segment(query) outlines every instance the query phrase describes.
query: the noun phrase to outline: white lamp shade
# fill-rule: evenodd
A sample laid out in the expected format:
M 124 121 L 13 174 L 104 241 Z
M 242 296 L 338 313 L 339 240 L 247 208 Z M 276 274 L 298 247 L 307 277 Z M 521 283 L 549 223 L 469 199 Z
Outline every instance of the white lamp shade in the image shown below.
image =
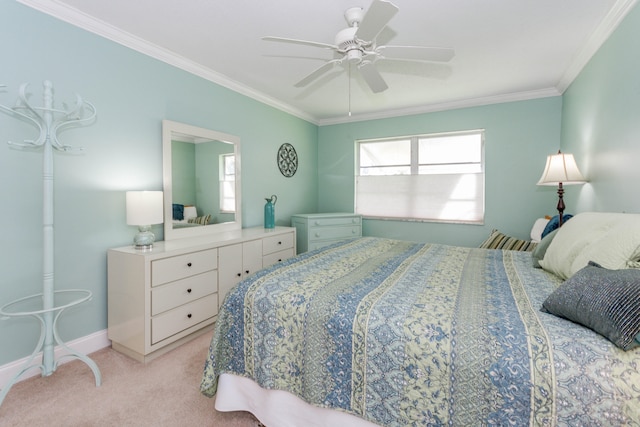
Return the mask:
M 126 204 L 127 224 L 132 225 L 148 225 L 163 223 L 163 191 L 126 191 Z
M 548 156 L 544 171 L 537 185 L 551 185 L 556 186 L 560 183 L 567 185 L 576 184 L 581 184 L 587 182 L 579 170 L 572 154 L 559 153 L 558 154 L 550 155 Z

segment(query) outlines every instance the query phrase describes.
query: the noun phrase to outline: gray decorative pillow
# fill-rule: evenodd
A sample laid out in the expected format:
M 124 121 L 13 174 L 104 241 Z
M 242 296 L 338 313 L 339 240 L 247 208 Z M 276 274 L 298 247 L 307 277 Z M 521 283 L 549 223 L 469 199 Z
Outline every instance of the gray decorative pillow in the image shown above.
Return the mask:
M 546 252 L 553 239 L 557 233 L 559 229 L 555 229 L 547 234 L 538 244 L 532 251 L 532 259 L 534 268 L 542 268 L 539 263 L 543 258 Z
M 639 345 L 640 333 L 640 269 L 632 269 L 610 270 L 601 267 L 591 261 L 589 265 L 580 270 L 556 289 L 543 303 L 543 311 L 562 317 L 585 326 L 606 337 L 617 346 L 624 350 L 628 350 Z

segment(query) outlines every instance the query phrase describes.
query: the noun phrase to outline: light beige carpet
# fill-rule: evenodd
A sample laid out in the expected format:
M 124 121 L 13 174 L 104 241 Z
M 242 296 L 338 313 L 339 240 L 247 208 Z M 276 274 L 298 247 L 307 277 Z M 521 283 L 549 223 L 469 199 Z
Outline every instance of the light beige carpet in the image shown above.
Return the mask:
M 75 361 L 63 364 L 49 377 L 33 377 L 14 385 L 0 407 L 0 427 L 15 426 L 167 426 L 257 427 L 259 422 L 250 414 L 242 412 L 222 413 L 214 409 L 214 400 L 200 394 L 199 387 L 203 367 L 212 333 L 207 333 L 146 364 L 139 363 L 109 348 L 101 350 L 90 355 L 101 370 L 103 380 L 101 387 L 96 387 L 93 373 L 83 362 Z

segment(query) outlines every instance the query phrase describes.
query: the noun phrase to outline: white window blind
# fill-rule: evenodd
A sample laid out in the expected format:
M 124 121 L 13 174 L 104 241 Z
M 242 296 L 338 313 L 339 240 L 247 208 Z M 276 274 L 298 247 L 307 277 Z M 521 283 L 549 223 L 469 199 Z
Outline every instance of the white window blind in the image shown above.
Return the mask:
M 366 217 L 454 222 L 482 223 L 484 216 L 484 163 L 483 130 L 370 141 L 358 141 L 358 164 L 356 180 L 356 212 Z

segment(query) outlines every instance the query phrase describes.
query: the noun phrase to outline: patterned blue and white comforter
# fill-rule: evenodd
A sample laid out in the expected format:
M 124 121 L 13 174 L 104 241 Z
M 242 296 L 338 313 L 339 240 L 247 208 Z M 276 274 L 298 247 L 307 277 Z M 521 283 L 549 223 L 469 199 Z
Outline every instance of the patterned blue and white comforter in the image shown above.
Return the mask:
M 588 329 L 539 311 L 543 301 L 561 281 L 542 270 L 532 268 L 531 253 L 457 247 L 364 237 L 296 257 L 264 270 L 239 284 L 227 298 L 219 314 L 200 389 L 207 396 L 215 395 L 219 374 L 226 373 L 249 377 L 265 388 L 285 390 L 314 405 L 342 410 L 383 426 L 469 425 L 512 425 L 607 426 L 640 425 L 640 349 L 624 352 Z

